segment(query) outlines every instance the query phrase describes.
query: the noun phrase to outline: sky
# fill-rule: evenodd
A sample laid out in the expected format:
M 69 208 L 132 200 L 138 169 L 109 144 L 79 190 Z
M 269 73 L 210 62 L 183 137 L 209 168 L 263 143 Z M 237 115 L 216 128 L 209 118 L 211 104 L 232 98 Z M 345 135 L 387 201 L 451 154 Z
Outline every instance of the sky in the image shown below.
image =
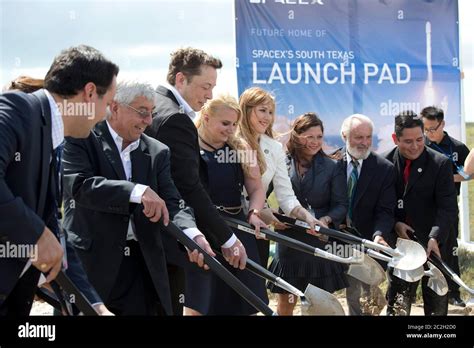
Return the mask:
M 148 81 L 154 86 L 164 82 L 170 53 L 180 47 L 192 46 L 200 48 L 222 59 L 224 67 L 219 73 L 215 94 L 229 93 L 237 97 L 237 83 L 235 67 L 235 57 L 234 18 L 233 0 L 113 0 L 60 0 L 0 0 L 0 86 L 4 86 L 9 81 L 22 74 L 43 78 L 53 58 L 64 48 L 83 43 L 90 45 L 100 50 L 109 58 L 120 66 L 120 78 L 132 78 Z M 474 98 L 470 97 L 474 94 L 474 35 L 468 35 L 474 31 L 472 18 L 468 18 L 474 11 L 474 0 L 459 0 L 460 14 L 461 62 L 465 77 L 463 81 L 464 95 L 464 114 L 467 121 L 474 122 Z

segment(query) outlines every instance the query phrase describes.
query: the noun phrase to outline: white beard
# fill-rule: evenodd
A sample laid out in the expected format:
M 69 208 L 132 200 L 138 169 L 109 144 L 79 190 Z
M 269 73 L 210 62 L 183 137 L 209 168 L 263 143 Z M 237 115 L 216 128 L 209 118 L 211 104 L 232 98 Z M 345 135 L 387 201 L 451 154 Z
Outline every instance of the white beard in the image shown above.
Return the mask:
M 363 160 L 367 159 L 370 154 L 371 149 L 370 146 L 367 150 L 363 151 L 359 150 L 355 147 L 351 147 L 348 141 L 346 143 L 346 148 L 350 155 L 356 159 L 359 160 Z

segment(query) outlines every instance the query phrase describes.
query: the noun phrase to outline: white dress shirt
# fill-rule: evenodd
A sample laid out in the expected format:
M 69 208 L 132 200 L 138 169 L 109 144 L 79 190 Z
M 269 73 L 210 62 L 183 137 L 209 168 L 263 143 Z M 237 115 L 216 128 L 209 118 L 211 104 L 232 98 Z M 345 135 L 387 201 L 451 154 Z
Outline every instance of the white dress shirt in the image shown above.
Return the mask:
M 110 125 L 108 121 L 106 121 L 109 131 L 116 145 L 119 152 L 126 177 L 128 181 L 132 181 L 132 169 L 131 152 L 137 149 L 140 143 L 140 139 L 130 144 L 124 149 L 122 151 L 123 138 L 118 135 L 115 131 Z M 147 185 L 140 184 L 136 184 L 130 195 L 129 202 L 134 203 L 140 204 L 143 194 L 148 187 Z M 130 216 L 128 231 L 127 234 L 127 240 L 137 240 L 136 235 L 134 231 L 133 215 Z M 197 236 L 203 234 L 196 228 L 187 228 L 182 231 L 191 239 L 193 239 Z
M 194 121 L 196 117 L 196 113 L 190 106 L 186 101 L 180 94 L 177 89 L 173 86 L 169 84 L 165 85 L 165 87 L 171 91 L 177 100 L 179 104 L 183 109 L 183 113 L 187 114 L 191 119 L 194 123 Z

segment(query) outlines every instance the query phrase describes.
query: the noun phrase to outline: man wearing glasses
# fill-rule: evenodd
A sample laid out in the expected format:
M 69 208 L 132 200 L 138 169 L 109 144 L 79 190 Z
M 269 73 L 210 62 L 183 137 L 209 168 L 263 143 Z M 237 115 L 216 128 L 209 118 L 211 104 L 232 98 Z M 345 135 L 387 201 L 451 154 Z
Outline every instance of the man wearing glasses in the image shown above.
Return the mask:
M 167 146 L 143 134 L 145 128 L 151 124 L 155 105 L 155 91 L 150 85 L 134 82 L 122 82 L 117 85 L 117 92 L 109 107 L 107 120 L 99 122 L 87 139 L 67 139 L 64 150 L 64 203 L 65 211 L 64 226 L 82 262 L 90 280 L 111 311 L 118 315 L 147 315 L 172 314 L 168 274 L 166 266 L 165 249 L 173 247 L 184 260 L 186 254 L 178 248 L 177 241 L 161 231 L 156 223 L 161 219 L 166 226 L 170 219 L 192 239 L 208 252 L 212 252 L 208 243 L 196 226 L 192 212 L 183 202 L 171 179 L 170 170 L 170 152 Z M 203 256 L 196 251 L 189 253 L 189 259 L 203 267 Z M 169 244 L 163 241 L 169 237 Z
M 444 114 L 443 110 L 434 106 L 430 106 L 422 109 L 421 114 L 424 126 L 426 145 L 432 149 L 446 156 L 452 163 L 454 176 L 453 180 L 459 197 L 461 181 L 469 180 L 470 176 L 464 171 L 463 165 L 470 151 L 465 144 L 451 137 L 444 129 L 445 127 Z M 458 218 L 453 225 L 450 235 L 445 245 L 445 252 L 448 265 L 459 275 L 460 271 L 457 254 Z M 465 303 L 460 296 L 459 286 L 448 278 L 449 290 L 449 302 L 454 305 L 458 306 L 465 307 Z

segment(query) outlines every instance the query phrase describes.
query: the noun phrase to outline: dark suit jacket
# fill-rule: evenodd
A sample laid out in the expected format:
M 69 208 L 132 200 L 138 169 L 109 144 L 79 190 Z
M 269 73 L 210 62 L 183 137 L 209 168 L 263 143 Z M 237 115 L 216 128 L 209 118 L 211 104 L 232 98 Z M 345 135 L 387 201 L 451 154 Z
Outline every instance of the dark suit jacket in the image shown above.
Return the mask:
M 395 170 L 393 164 L 378 154 L 371 152 L 368 158 L 363 161 L 361 172 L 357 183 L 353 205 L 353 217 L 352 224 L 362 235 L 366 239 L 372 240 L 378 235 L 384 236 L 384 239 L 391 236 L 394 224 L 394 211 L 396 203 L 395 182 Z M 346 152 L 344 148 L 343 153 L 343 158 L 337 163 L 342 169 L 347 182 L 347 163 Z
M 293 189 L 299 201 L 306 209 L 310 209 L 314 211 L 314 215 L 317 219 L 323 216 L 330 216 L 335 226 L 339 226 L 346 216 L 348 204 L 347 195 L 347 184 L 341 169 L 335 161 L 318 153 L 313 159 L 311 167 L 306 173 L 302 180 L 297 172 L 295 160 L 288 156 L 287 159 L 287 164 L 289 168 L 289 174 Z
M 67 139 L 63 156 L 64 172 L 64 203 L 65 211 L 64 226 L 70 239 L 83 263 L 91 282 L 106 302 L 117 279 L 125 247 L 130 215 L 133 215 L 137 238 L 147 266 L 161 303 L 167 313 L 171 314 L 170 294 L 165 255 L 162 240 L 163 232 L 142 213 L 143 206 L 129 202 L 130 195 L 136 183 L 147 185 L 157 193 L 165 202 L 170 213 L 170 217 L 177 226 L 183 229 L 196 226 L 191 210 L 181 204 L 179 195 L 170 176 L 169 165 L 169 148 L 146 135 L 142 135 L 139 148 L 131 152 L 132 170 L 132 182 L 127 181 L 119 153 L 105 121 L 97 125 L 87 139 Z M 181 257 L 185 259 L 185 254 L 181 251 Z M 177 240 L 173 241 L 177 249 Z
M 426 147 L 421 156 L 412 162 L 408 183 L 406 189 L 403 180 L 404 160 L 396 147 L 384 156 L 395 165 L 397 204 L 395 210 L 395 221 L 411 222 L 411 226 L 422 243 L 426 245 L 430 238 L 435 238 L 439 244 L 443 244 L 448 236 L 451 226 L 455 220 L 458 212 L 457 207 L 456 192 L 453 180 L 452 163 L 444 156 Z
M 193 208 L 197 224 L 207 235 L 208 240 L 215 246 L 220 247 L 234 234 L 219 215 L 200 180 L 200 151 L 196 127 L 188 115 L 184 114 L 172 92 L 160 85 L 157 89 L 157 115 L 153 120 L 153 124 L 147 128 L 146 133 L 169 146 L 171 153 L 171 171 L 174 182 L 184 200 Z
M 56 197 L 55 191 L 47 192 L 54 189 L 55 181 L 54 176 L 50 169 L 50 163 L 52 148 L 51 125 L 51 113 L 48 99 L 43 91 L 39 91 L 33 94 L 26 94 L 19 92 L 13 92 L 0 95 L 0 243 L 21 244 L 35 245 L 46 225 L 55 233 L 59 225 L 54 221 L 48 198 Z M 10 259 L 0 258 L 0 307 L 14 287 L 26 263 L 26 259 Z M 100 298 L 89 283 L 79 260 L 71 247 L 67 244 L 68 268 L 67 273 L 75 284 L 86 296 L 91 303 L 101 302 Z M 20 286 L 17 290 L 21 292 L 20 297 L 25 299 L 23 303 L 24 308 L 18 308 L 18 312 L 28 313 L 31 303 L 26 302 L 33 297 L 40 272 L 35 270 L 25 274 L 35 278 L 30 281 L 22 280 L 30 284 L 26 287 Z

